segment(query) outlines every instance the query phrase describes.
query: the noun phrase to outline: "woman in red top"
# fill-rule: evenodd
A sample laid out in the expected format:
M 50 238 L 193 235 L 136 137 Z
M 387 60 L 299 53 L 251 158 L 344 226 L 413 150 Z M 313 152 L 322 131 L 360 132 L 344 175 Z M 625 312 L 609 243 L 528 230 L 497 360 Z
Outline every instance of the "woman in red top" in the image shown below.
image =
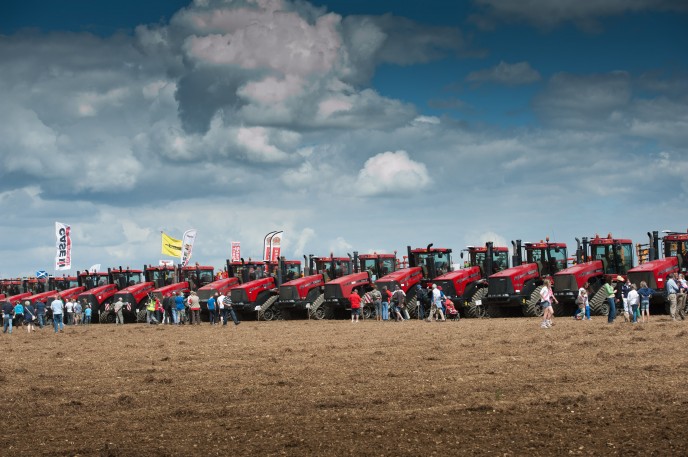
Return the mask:
M 351 304 L 352 322 L 358 322 L 360 312 L 361 302 L 361 297 L 357 294 L 357 289 L 353 289 L 351 295 L 349 296 L 349 300 Z

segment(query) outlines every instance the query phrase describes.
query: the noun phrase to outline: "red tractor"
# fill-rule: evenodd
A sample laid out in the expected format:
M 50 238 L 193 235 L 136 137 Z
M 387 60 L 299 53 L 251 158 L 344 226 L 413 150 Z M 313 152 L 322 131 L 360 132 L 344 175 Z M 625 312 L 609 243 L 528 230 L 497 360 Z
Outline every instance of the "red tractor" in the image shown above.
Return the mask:
M 128 267 L 124 270 L 120 267 L 121 274 L 116 278 L 115 282 L 120 290 L 114 294 L 112 302 L 116 302 L 120 297 L 124 303 L 130 304 L 123 309 L 123 314 L 125 321 L 136 322 L 137 318 L 137 310 L 143 307 L 145 310 L 145 303 L 149 295 L 155 288 L 155 283 L 147 280 L 142 270 L 133 270 Z M 112 322 L 112 318 L 111 314 L 113 311 L 112 307 L 106 305 L 105 309 L 101 311 L 100 320 L 101 323 L 107 323 Z
M 230 290 L 230 297 L 234 308 L 244 319 L 258 317 L 271 307 L 278 299 L 278 288 L 281 278 L 301 276 L 301 261 L 279 259 L 279 262 L 246 262 L 242 261 L 242 266 L 238 271 L 241 275 L 242 283 Z
M 669 302 L 667 297 L 666 284 L 669 275 L 676 273 L 685 273 L 688 266 L 686 259 L 688 255 L 688 233 L 676 232 L 666 232 L 662 240 L 663 247 L 660 251 L 658 231 L 648 233 L 650 240 L 650 256 L 651 260 L 629 270 L 628 275 L 631 281 L 639 287 L 642 280 L 655 291 L 650 302 L 650 314 L 669 313 Z M 660 258 L 661 251 L 665 257 Z
M 205 284 L 198 288 L 197 292 L 200 301 L 202 305 L 206 306 L 205 310 L 207 311 L 207 301 L 216 294 L 221 295 L 227 295 L 232 289 L 240 284 L 240 279 L 234 276 L 225 277 L 222 275 L 219 276 L 212 282 Z M 226 273 L 228 274 L 231 269 L 229 259 L 226 262 Z
M 606 238 L 602 238 L 598 235 L 590 239 L 583 237 L 581 242 L 577 238 L 576 264 L 555 273 L 553 288 L 554 295 L 558 302 L 552 305 L 556 316 L 572 316 L 577 308 L 575 301 L 579 290 L 587 282 L 589 286 L 591 314 L 605 315 L 609 312 L 605 295 L 601 287 L 609 277 L 615 280 L 620 275 L 625 277 L 628 272 L 633 266 L 633 245 L 631 239 L 615 239 L 610 233 Z
M 81 303 L 83 308 L 86 304 L 90 305 L 94 322 L 98 322 L 106 304 L 111 303 L 114 295 L 118 290 L 117 286 L 114 279 L 115 275 L 122 274 L 109 269 L 107 273 L 101 272 L 92 272 L 84 271 L 79 274 L 81 282 L 87 289 L 78 295 L 77 300 Z
M 469 258 L 462 269 L 452 271 L 437 277 L 433 281 L 453 303 L 457 310 L 467 317 L 486 317 L 486 307 L 482 305 L 482 301 L 488 291 L 488 276 L 503 270 L 509 267 L 509 255 L 507 247 L 494 247 L 492 242 L 488 242 L 484 247 L 469 246 L 464 250 L 468 252 Z M 463 251 L 460 256 L 463 258 Z
M 487 313 L 493 317 L 501 315 L 508 311 L 519 310 L 523 316 L 541 316 L 543 312 L 540 305 L 540 292 L 544 279 L 550 278 L 557 272 L 567 267 L 567 248 L 565 243 L 550 243 L 549 240 L 536 243 L 527 242 L 522 245 L 520 240 L 511 243 L 514 249 L 513 267 L 505 269 L 489 276 L 487 293 L 482 301 L 481 305 L 487 307 Z M 526 263 L 523 263 L 523 249 L 526 254 Z

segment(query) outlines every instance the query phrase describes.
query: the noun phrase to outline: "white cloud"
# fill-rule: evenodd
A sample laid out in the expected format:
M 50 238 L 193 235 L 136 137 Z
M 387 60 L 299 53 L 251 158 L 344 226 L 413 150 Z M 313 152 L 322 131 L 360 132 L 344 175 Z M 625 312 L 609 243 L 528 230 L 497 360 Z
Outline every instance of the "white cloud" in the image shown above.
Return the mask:
M 511 64 L 502 61 L 494 67 L 488 69 L 471 72 L 467 76 L 465 81 L 481 83 L 486 82 L 491 83 L 502 84 L 512 86 L 534 83 L 541 79 L 540 73 L 533 69 L 528 62 L 519 62 Z
M 386 195 L 401 195 L 411 192 L 416 192 L 426 187 L 430 181 L 429 175 L 425 164 L 413 161 L 406 151 L 401 150 L 394 152 L 390 151 L 382 153 L 368 159 L 358 174 L 356 185 L 359 195 L 365 196 Z

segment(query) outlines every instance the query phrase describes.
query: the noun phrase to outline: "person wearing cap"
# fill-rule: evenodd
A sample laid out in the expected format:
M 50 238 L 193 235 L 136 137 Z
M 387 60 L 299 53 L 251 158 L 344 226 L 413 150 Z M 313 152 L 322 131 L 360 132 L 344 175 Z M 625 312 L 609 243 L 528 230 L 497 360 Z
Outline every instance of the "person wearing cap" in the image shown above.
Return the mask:
M 24 319 L 27 324 L 27 333 L 35 331 L 34 324 L 36 317 L 34 308 L 29 300 L 26 300 L 24 304 Z
M 192 324 L 200 325 L 200 301 L 198 296 L 195 291 L 191 291 L 189 298 L 189 307 L 191 315 L 190 323 Z
M 677 320 L 677 298 L 679 291 L 679 287 L 676 279 L 678 277 L 677 273 L 673 273 L 668 276 L 666 283 L 667 296 L 670 306 L 670 312 L 672 320 Z
M 624 301 L 623 288 L 625 283 L 625 279 L 619 275 L 614 279 L 614 292 L 615 298 L 614 296 L 615 306 L 615 318 L 616 316 L 616 310 L 623 309 Z
M 123 316 L 123 311 L 124 303 L 121 297 L 120 296 L 116 302 L 115 301 L 114 307 L 114 311 L 116 315 L 116 324 L 120 325 L 124 323 Z
M 348 298 L 350 302 L 351 308 L 351 323 L 359 323 L 359 317 L 361 305 L 361 296 L 359 296 L 356 288 L 354 288 Z

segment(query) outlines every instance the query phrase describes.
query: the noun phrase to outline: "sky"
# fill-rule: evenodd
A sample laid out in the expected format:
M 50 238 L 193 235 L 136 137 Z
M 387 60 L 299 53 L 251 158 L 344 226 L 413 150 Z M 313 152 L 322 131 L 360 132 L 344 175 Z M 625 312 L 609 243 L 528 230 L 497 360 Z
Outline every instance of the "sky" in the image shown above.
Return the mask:
M 160 254 L 160 231 L 180 239 L 185 229 L 198 229 L 192 260 L 219 268 L 230 255 L 230 242 L 240 241 L 242 257 L 260 258 L 264 234 L 283 229 L 283 254 L 288 258 L 316 255 L 399 251 L 430 244 L 459 250 L 488 241 L 510 246 L 510 240 L 566 242 L 573 254 L 576 237 L 608 234 L 646 244 L 648 230 L 688 230 L 688 3 L 678 0 L 531 0 L 413 1 L 305 0 L 88 1 L 11 0 L 0 5 L 0 101 L 0 277 L 28 276 L 40 269 L 55 273 L 55 221 L 72 226 L 72 272 L 95 265 L 140 267 L 167 258 Z

